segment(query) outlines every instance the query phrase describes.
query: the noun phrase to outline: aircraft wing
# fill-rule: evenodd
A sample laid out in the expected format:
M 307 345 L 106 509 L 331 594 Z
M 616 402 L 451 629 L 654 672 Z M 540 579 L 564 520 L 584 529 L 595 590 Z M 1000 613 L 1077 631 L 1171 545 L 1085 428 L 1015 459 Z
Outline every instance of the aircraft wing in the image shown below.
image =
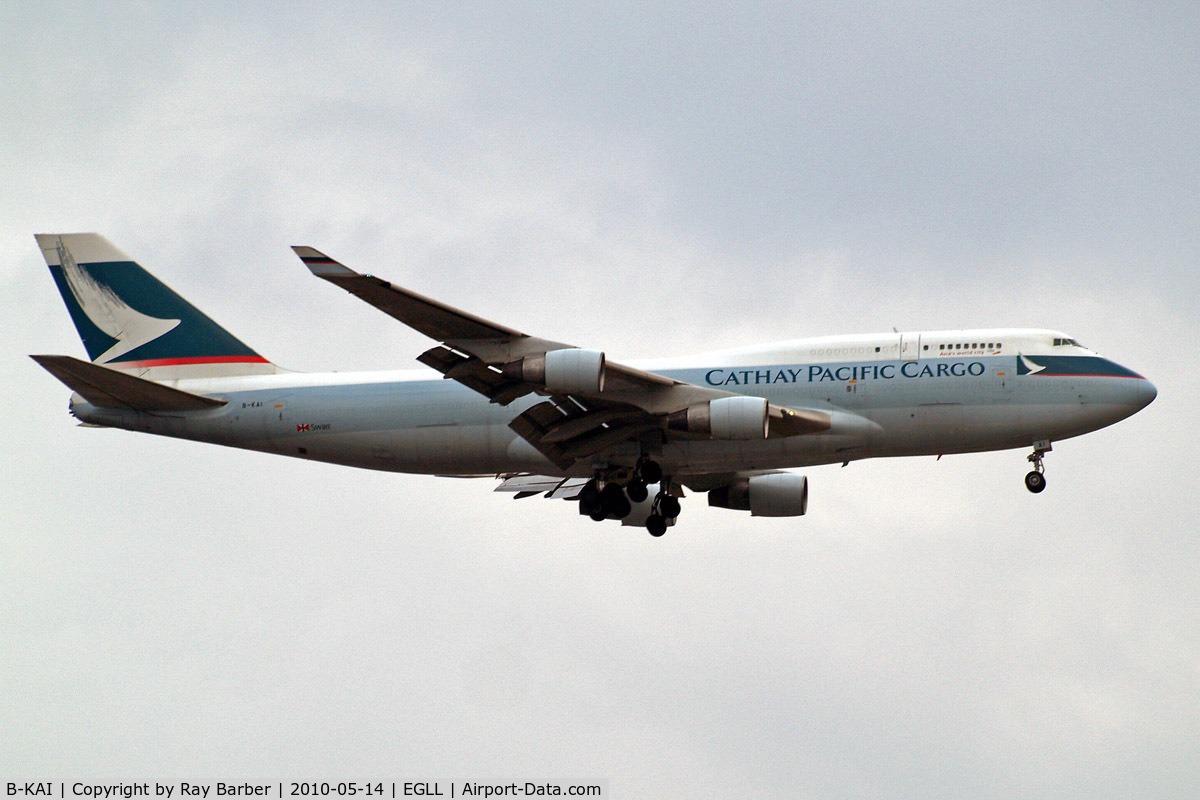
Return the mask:
M 695 438 L 695 434 L 668 429 L 669 417 L 710 401 L 737 396 L 733 393 L 680 381 L 608 360 L 602 352 L 581 349 L 569 344 L 534 337 L 400 287 L 372 275 L 358 273 L 311 247 L 296 246 L 294 250 L 314 275 L 336 285 L 441 344 L 420 355 L 417 360 L 504 406 L 532 392 L 549 398 L 516 417 L 509 426 L 552 461 L 564 469 L 596 453 L 654 431 L 683 438 Z M 831 415 L 816 409 L 788 409 L 770 405 L 768 409 L 769 436 L 787 436 L 829 430 Z

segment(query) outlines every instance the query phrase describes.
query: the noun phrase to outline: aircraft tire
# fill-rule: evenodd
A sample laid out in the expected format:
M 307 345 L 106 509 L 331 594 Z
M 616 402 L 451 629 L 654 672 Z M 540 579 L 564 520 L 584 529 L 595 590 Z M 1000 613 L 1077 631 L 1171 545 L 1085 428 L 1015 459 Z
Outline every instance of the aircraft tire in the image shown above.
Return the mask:
M 644 460 L 639 468 L 640 478 L 645 484 L 659 483 L 663 476 L 662 468 L 657 462 L 650 460 Z
M 681 505 L 676 498 L 668 495 L 661 498 L 659 505 L 659 510 L 663 517 L 667 519 L 677 518 L 681 511 Z
M 607 515 L 622 519 L 630 514 L 632 509 L 630 503 L 621 487 L 614 483 L 609 483 L 600 493 L 600 505 Z
M 1037 471 L 1031 471 L 1025 477 L 1025 484 L 1028 490 L 1032 493 L 1040 493 L 1046 488 L 1046 481 L 1044 475 Z
M 594 481 L 588 481 L 584 486 L 579 495 L 580 513 L 584 515 L 590 515 L 598 509 L 602 508 L 600 492 Z
M 665 534 L 667 527 L 666 519 L 660 515 L 656 514 L 652 514 L 647 518 L 646 525 L 647 529 L 651 536 L 656 537 L 660 537 Z
M 588 514 L 593 521 L 600 522 L 604 521 L 608 516 L 606 511 L 601 507 L 597 507 Z
M 645 501 L 648 496 L 648 492 L 646 484 L 638 480 L 631 480 L 626 487 L 626 493 L 630 501 L 637 503 Z

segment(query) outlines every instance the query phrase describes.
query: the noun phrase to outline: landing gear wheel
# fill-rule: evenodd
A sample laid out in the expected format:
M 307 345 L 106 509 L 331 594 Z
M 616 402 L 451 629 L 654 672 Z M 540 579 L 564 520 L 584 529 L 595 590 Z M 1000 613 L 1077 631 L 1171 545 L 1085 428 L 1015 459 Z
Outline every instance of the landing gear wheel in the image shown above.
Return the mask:
M 630 481 L 627 485 L 625 490 L 629 500 L 635 503 L 640 503 L 646 500 L 648 496 L 648 491 L 645 483 L 635 479 Z
M 1050 440 L 1042 440 L 1034 443 L 1034 451 L 1026 458 L 1035 468 L 1025 476 L 1025 484 L 1030 493 L 1040 493 L 1045 489 L 1046 483 L 1044 472 L 1043 460 L 1045 455 L 1051 448 Z
M 651 536 L 660 537 L 666 532 L 667 526 L 666 519 L 660 515 L 656 514 L 652 514 L 647 518 L 646 525 L 647 529 Z
M 657 462 L 647 459 L 642 461 L 637 468 L 638 476 L 643 483 L 648 484 L 658 483 L 662 480 L 663 474 L 661 466 Z
M 579 507 L 581 515 L 591 516 L 595 519 L 594 514 L 603 510 L 603 505 L 600 492 L 594 480 L 590 480 L 584 486 L 579 495 Z
M 606 516 L 613 516 L 621 520 L 630 514 L 632 508 L 621 487 L 614 483 L 608 483 L 600 493 L 600 497 L 602 508 Z
M 659 502 L 659 512 L 664 518 L 669 519 L 677 518 L 681 511 L 681 506 L 678 500 L 674 497 L 667 495 L 660 495 Z

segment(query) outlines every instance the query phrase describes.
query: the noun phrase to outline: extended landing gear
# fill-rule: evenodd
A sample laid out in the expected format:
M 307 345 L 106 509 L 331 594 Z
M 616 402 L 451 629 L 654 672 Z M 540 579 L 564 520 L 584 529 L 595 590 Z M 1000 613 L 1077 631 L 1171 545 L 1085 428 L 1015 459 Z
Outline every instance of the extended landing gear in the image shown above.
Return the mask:
M 603 504 L 601 498 L 601 491 L 595 479 L 588 481 L 583 487 L 578 497 L 580 514 L 588 516 L 597 521 L 603 520 L 606 516 L 603 511 Z
M 584 485 L 578 497 L 580 514 L 585 515 L 598 522 L 609 518 L 624 519 L 632 512 L 632 502 L 641 502 L 634 496 L 635 491 L 627 496 L 626 491 L 620 484 L 613 482 L 605 482 L 602 488 L 598 478 L 593 478 Z M 645 500 L 648 493 L 644 486 L 641 489 L 641 500 Z
M 620 519 L 628 516 L 631 510 L 631 505 L 620 485 L 615 483 L 607 483 L 601 488 L 597 479 L 592 479 L 585 484 L 579 495 L 579 504 L 580 514 L 588 516 L 595 521 L 603 521 L 611 516 Z
M 626 524 L 638 524 L 644 519 L 648 531 L 655 537 L 663 536 L 670 520 L 677 519 L 681 510 L 679 500 L 671 495 L 670 480 L 664 478 L 660 465 L 644 456 L 637 462 L 623 486 L 619 481 L 621 473 L 598 470 L 595 476 L 583 486 L 578 497 L 580 514 L 597 521 L 612 519 L 624 520 Z M 649 497 L 649 487 L 655 483 L 659 488 L 648 508 L 644 505 Z M 635 513 L 634 504 L 640 506 Z
M 647 485 L 661 482 L 662 476 L 662 469 L 656 462 L 642 456 L 635 465 L 632 477 L 627 484 L 625 490 L 629 500 L 635 503 L 644 502 L 648 496 Z
M 1051 450 L 1050 441 L 1040 441 L 1034 444 L 1034 452 L 1026 458 L 1033 464 L 1034 469 L 1025 476 L 1025 484 L 1030 493 L 1041 493 L 1046 487 L 1046 480 L 1044 474 L 1043 460 L 1045 453 Z
M 664 490 L 656 495 L 651 512 L 646 521 L 646 526 L 650 534 L 655 537 L 660 537 L 665 533 L 668 526 L 667 520 L 677 518 L 681 511 L 681 506 L 677 498 L 670 495 Z
M 620 485 L 613 483 L 608 483 L 601 491 L 601 498 L 604 511 L 609 515 L 623 519 L 631 513 L 631 504 Z
M 642 482 L 646 484 L 658 483 L 662 480 L 663 474 L 661 466 L 656 462 L 652 460 L 642 457 L 635 466 L 635 476 Z

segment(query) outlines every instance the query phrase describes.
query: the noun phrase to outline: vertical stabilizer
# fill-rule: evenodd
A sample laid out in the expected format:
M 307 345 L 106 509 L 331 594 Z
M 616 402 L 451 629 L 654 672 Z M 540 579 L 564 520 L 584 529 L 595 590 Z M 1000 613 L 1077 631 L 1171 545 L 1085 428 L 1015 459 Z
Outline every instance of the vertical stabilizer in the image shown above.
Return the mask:
M 274 373 L 282 371 L 171 290 L 106 239 L 95 233 L 34 235 L 92 362 L 157 380 Z

